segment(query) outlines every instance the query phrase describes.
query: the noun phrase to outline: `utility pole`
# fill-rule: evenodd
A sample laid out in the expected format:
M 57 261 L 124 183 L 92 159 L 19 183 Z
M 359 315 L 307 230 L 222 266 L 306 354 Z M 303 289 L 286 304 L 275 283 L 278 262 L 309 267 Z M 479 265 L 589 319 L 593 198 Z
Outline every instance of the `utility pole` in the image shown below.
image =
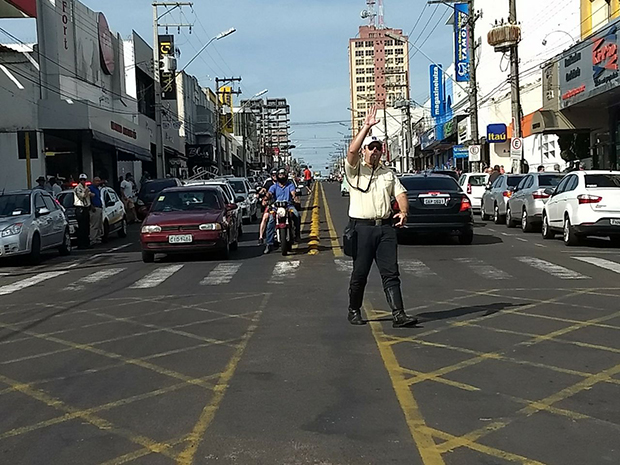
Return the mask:
M 224 78 L 222 79 L 216 78 L 216 132 L 216 157 L 218 172 L 219 176 L 223 174 L 223 155 L 221 152 L 221 102 L 220 95 L 222 94 L 221 89 L 222 86 L 229 83 L 241 82 L 242 78 L 240 77 L 237 78 L 233 77 L 231 78 Z M 241 95 L 241 90 L 233 91 L 231 88 L 230 95 Z M 231 113 L 232 111 L 232 102 L 231 104 Z
M 189 27 L 191 33 L 192 24 L 168 24 L 159 22 L 159 20 L 177 8 L 182 9 L 183 5 L 192 7 L 193 3 L 187 2 L 153 2 L 153 66 L 155 93 L 155 112 L 156 132 L 155 136 L 156 142 L 156 159 L 157 175 L 161 177 L 165 177 L 165 153 L 163 135 L 162 115 L 163 111 L 162 104 L 162 92 L 160 74 L 160 57 L 161 53 L 159 41 L 159 27 L 177 27 L 179 31 L 181 27 Z M 163 14 L 159 15 L 159 7 L 167 8 Z
M 513 123 L 513 127 L 514 131 L 512 137 L 515 138 L 522 138 L 521 121 L 520 81 L 519 76 L 519 65 L 518 42 L 517 40 L 510 48 L 511 72 L 511 92 Z M 509 23 L 513 25 L 517 25 L 517 19 L 516 0 L 509 0 Z M 521 153 L 521 157 L 518 169 L 519 174 L 524 171 L 524 151 L 522 148 Z

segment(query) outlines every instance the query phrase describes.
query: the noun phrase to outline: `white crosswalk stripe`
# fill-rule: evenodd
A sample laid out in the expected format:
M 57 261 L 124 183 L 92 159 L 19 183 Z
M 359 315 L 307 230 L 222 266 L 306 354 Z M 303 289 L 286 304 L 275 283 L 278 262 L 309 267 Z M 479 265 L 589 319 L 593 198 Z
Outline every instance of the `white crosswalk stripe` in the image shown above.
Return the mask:
M 85 289 L 86 286 L 90 284 L 94 284 L 98 282 L 109 278 L 126 270 L 126 268 L 114 268 L 110 269 L 99 271 L 80 279 L 74 283 L 69 285 L 64 289 L 67 291 L 77 291 Z
M 278 262 L 275 266 L 268 284 L 282 284 L 285 280 L 289 280 L 294 278 L 296 272 L 300 265 L 300 260 L 293 260 L 289 261 L 284 261 Z
M 406 260 L 399 262 L 399 266 L 400 270 L 415 277 L 420 278 L 433 276 L 437 276 L 428 266 L 421 261 L 414 259 Z
M 353 270 L 353 261 L 349 259 L 336 259 L 335 262 L 338 271 L 347 273 L 351 273 Z
M 567 268 L 535 257 L 517 257 L 518 260 L 539 270 L 561 279 L 590 279 L 589 277 Z
M 577 260 L 597 266 L 620 274 L 620 263 L 605 259 L 597 257 L 571 257 Z
M 48 272 L 39 274 L 16 282 L 11 284 L 0 287 L 0 295 L 7 295 L 35 285 L 45 281 L 68 273 L 68 271 L 59 271 L 55 272 Z
M 506 272 L 486 263 L 480 259 L 470 258 L 456 258 L 455 261 L 467 265 L 473 272 L 486 279 L 495 280 L 500 280 L 511 279 L 511 275 Z
M 173 265 L 160 268 L 150 273 L 129 287 L 131 289 L 143 289 L 156 287 L 165 281 L 181 269 L 182 269 L 184 265 Z
M 241 263 L 221 263 L 216 266 L 200 283 L 202 285 L 215 285 L 226 284 L 230 282 L 241 266 Z

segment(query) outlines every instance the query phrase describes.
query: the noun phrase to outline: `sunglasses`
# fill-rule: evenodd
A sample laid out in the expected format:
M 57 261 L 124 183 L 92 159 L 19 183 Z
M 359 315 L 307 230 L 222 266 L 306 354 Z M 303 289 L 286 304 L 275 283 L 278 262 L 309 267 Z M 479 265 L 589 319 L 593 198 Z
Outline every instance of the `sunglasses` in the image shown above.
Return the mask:
M 377 143 L 374 143 L 367 146 L 368 150 L 372 152 L 372 151 L 376 150 L 381 153 L 383 148 L 382 145 Z

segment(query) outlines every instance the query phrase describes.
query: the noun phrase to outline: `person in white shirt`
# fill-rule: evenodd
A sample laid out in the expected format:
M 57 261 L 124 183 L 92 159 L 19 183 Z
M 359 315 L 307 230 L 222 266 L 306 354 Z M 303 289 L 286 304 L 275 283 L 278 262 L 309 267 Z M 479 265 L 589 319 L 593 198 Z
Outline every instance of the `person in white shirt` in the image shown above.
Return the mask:
M 134 185 L 132 181 L 133 178 L 131 173 L 127 173 L 124 180 L 120 183 L 121 198 L 125 206 L 126 213 L 127 217 L 127 222 L 131 223 L 135 222 L 137 217 L 135 207 L 135 196 Z
M 78 239 L 78 248 L 83 249 L 90 248 L 90 219 L 91 199 L 94 195 L 86 184 L 87 178 L 87 174 L 80 174 L 79 178 L 79 182 L 74 189 L 74 204 L 76 213 L 76 219 L 78 223 Z

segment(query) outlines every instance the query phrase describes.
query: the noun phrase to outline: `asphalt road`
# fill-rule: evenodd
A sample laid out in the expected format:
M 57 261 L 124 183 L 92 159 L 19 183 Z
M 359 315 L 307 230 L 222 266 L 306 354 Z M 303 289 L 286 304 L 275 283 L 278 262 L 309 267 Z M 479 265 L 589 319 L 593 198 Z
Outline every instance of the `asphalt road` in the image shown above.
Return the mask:
M 226 263 L 203 257 L 164 258 L 146 266 L 140 259 L 136 225 L 126 240 L 116 240 L 94 250 L 60 259 L 51 253 L 39 267 L 26 267 L 14 261 L 0 264 L 0 464 L 325 464 L 615 464 L 620 463 L 620 284 L 620 253 L 603 239 L 574 248 L 490 223 L 478 223 L 473 246 L 461 246 L 446 238 L 424 238 L 401 245 L 399 255 L 407 310 L 423 319 L 420 327 L 393 330 L 377 272 L 372 270 L 364 311 L 371 324 L 356 328 L 346 322 L 347 285 L 351 264 L 339 248 L 338 237 L 345 225 L 348 199 L 341 198 L 336 184 L 323 184 L 309 201 L 304 214 L 304 241 L 292 256 L 266 255 L 256 245 L 257 225 L 247 225 L 239 251 Z

